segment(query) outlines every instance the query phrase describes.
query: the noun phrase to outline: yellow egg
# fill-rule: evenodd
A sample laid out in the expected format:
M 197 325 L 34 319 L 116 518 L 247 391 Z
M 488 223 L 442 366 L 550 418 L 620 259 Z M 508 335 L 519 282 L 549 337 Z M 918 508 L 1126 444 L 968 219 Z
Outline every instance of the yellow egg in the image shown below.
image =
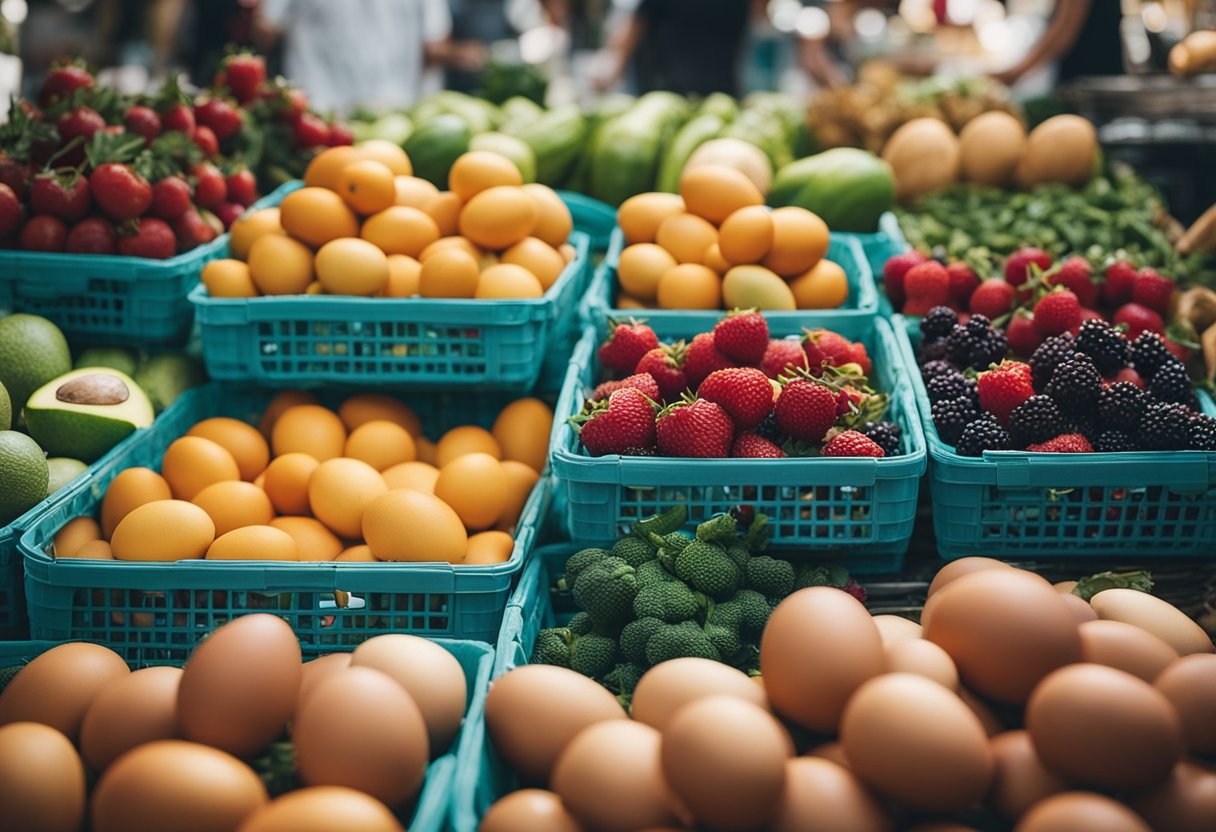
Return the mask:
M 568 207 L 552 189 L 545 185 L 537 183 L 530 183 L 523 186 L 523 190 L 535 203 L 537 210 L 537 221 L 532 234 L 554 248 L 564 245 L 573 227 L 573 221 Z
M 59 558 L 68 558 L 75 557 L 77 553 L 84 545 L 101 539 L 101 529 L 99 525 L 91 516 L 81 516 L 75 518 L 64 525 L 54 536 L 54 557 Z
M 344 548 L 342 542 L 324 525 L 312 517 L 277 517 L 269 523 L 273 528 L 285 532 L 294 539 L 297 549 L 297 556 L 300 561 L 333 561 Z
M 443 237 L 456 236 L 459 225 L 459 220 L 464 204 L 458 196 L 451 192 L 445 191 L 437 194 L 433 197 L 423 206 L 423 210 L 435 221 Z
M 267 295 L 302 295 L 313 281 L 313 254 L 306 245 L 288 236 L 268 233 L 252 243 L 248 264 L 251 279 L 260 293 Z
M 210 296 L 216 298 L 246 298 L 259 296 L 259 292 L 251 277 L 249 266 L 244 261 L 233 259 L 217 259 L 207 263 L 202 270 L 201 279 Z
M 719 229 L 719 238 L 720 254 L 725 261 L 733 265 L 750 264 L 759 263 L 767 255 L 773 244 L 774 228 L 771 209 L 762 205 L 743 207 L 728 216 Z
M 734 212 L 744 207 L 762 205 L 765 200 L 752 181 L 740 171 L 722 166 L 705 165 L 686 172 L 681 178 L 680 191 L 688 212 L 695 214 L 716 225 L 720 224 Z
M 421 423 L 417 415 L 409 406 L 397 399 L 387 395 L 375 393 L 360 393 L 348 397 L 339 408 L 338 414 L 347 431 L 352 431 L 371 421 L 389 421 L 402 427 L 414 437 L 421 437 L 422 430 Z
M 462 236 L 444 236 L 427 246 L 421 253 L 418 258 L 420 262 L 424 262 L 437 253 L 446 249 L 455 248 L 465 252 L 476 261 L 480 261 L 483 251 Z
M 173 499 L 169 485 L 159 473 L 144 467 L 128 468 L 119 473 L 109 484 L 102 502 L 101 515 L 101 525 L 103 537 L 109 539 L 119 522 L 136 507 L 153 501 Z
M 276 394 L 264 411 L 257 427 L 262 436 L 269 441 L 274 424 L 282 414 L 292 407 L 304 404 L 317 404 L 316 399 L 312 394 L 302 390 L 285 390 Z
M 321 461 L 341 456 L 344 450 L 346 439 L 346 430 L 340 418 L 330 410 L 318 405 L 301 405 L 287 409 L 275 423 L 272 433 L 271 446 L 275 456 L 296 452 L 306 453 Z
M 394 171 L 384 164 L 373 159 L 360 159 L 344 166 L 339 176 L 337 192 L 350 208 L 362 215 L 367 216 L 384 210 L 395 204 L 396 192 Z
M 412 176 L 403 176 L 397 175 L 395 179 L 395 204 L 400 206 L 411 207 L 423 210 L 425 205 L 433 198 L 439 195 L 439 190 L 427 180 Z
M 377 161 L 389 168 L 395 176 L 411 176 L 413 172 L 412 164 L 407 154 L 398 144 L 382 139 L 367 139 L 355 145 L 355 149 L 361 158 Z
M 441 437 L 436 447 L 435 465 L 441 469 L 448 463 L 462 455 L 470 453 L 485 453 L 497 459 L 502 459 L 502 449 L 490 431 L 474 426 L 466 425 L 453 428 Z
M 411 488 L 433 494 L 434 487 L 439 475 L 439 469 L 432 465 L 419 461 L 411 461 L 395 465 L 383 471 L 382 476 L 390 489 Z
M 258 560 L 291 561 L 299 560 L 296 540 L 287 532 L 269 525 L 251 525 L 235 529 L 217 537 L 206 552 L 206 560 Z
M 482 530 L 492 528 L 506 507 L 508 496 L 508 482 L 497 458 L 483 453 L 464 454 L 441 467 L 433 494 L 451 506 L 468 530 Z
M 535 237 L 528 237 L 501 253 L 500 262 L 521 266 L 537 277 L 543 289 L 547 290 L 558 279 L 566 265 L 566 260 L 555 248 Z
M 419 292 L 421 269 L 421 264 L 413 258 L 405 255 L 393 254 L 388 256 L 389 274 L 388 281 L 379 296 L 391 298 L 406 298 L 416 296 Z
M 540 298 L 545 292 L 539 279 L 525 268 L 521 266 L 502 263 L 488 267 L 481 273 L 474 297 L 478 299 L 503 299 Z
M 371 552 L 370 547 L 365 544 L 355 545 L 344 550 L 335 558 L 335 562 L 348 562 L 371 563 L 379 562 Z
M 309 482 L 309 500 L 313 515 L 338 535 L 350 539 L 357 538 L 361 533 L 362 515 L 368 504 L 389 489 L 377 469 L 357 459 L 337 458 L 320 463 Z
M 670 269 L 661 276 L 657 291 L 657 299 L 659 307 L 665 309 L 720 309 L 722 305 L 722 278 L 709 267 L 695 263 L 683 263 Z
M 461 234 L 480 247 L 492 250 L 501 250 L 513 245 L 531 234 L 535 226 L 539 212 L 533 199 L 520 187 L 496 186 L 480 192 L 466 203 L 460 214 L 458 226 Z
M 280 206 L 280 221 L 287 234 L 310 247 L 318 248 L 331 240 L 343 237 L 358 237 L 359 219 L 338 193 L 327 188 L 309 186 L 293 191 L 284 198 Z
M 228 450 L 237 463 L 241 479 L 251 482 L 265 469 L 269 462 L 270 451 L 266 440 L 256 428 L 237 419 L 222 417 L 216 417 L 198 422 L 187 432 L 187 436 L 200 436 L 215 442 Z
M 114 559 L 111 546 L 106 540 L 100 540 L 91 541 L 80 547 L 72 557 L 80 559 L 99 559 L 110 560 Z
M 628 245 L 654 242 L 660 225 L 668 218 L 686 212 L 684 199 L 677 194 L 653 192 L 638 194 L 624 201 L 618 210 L 618 223 Z
M 463 154 L 454 162 L 449 172 L 449 189 L 467 203 L 476 195 L 492 187 L 499 186 L 522 186 L 523 179 L 519 169 L 510 161 L 500 154 L 487 151 L 471 151 Z
M 315 264 L 317 278 L 327 293 L 339 295 L 372 296 L 381 291 L 388 282 L 389 268 L 387 257 L 377 246 L 366 240 L 355 238 L 340 238 L 327 243 L 316 253 Z
M 310 187 L 327 189 L 331 191 L 336 190 L 342 169 L 348 164 L 361 158 L 361 154 L 353 146 L 339 146 L 325 149 L 312 159 L 304 173 L 303 180 L 306 186 Z
M 247 526 L 268 524 L 274 516 L 274 509 L 270 499 L 264 491 L 251 483 L 236 481 L 215 482 L 202 490 L 190 501 L 208 513 L 215 525 L 215 533 L 217 537 L 235 529 Z
M 500 464 L 507 481 L 507 501 L 495 526 L 496 530 L 513 533 L 524 506 L 540 476 L 537 471 L 524 463 L 507 459 Z
M 707 248 L 700 262 L 712 270 L 720 276 L 724 276 L 732 266 L 721 254 L 720 245 L 720 240 Z
M 457 563 L 463 560 L 467 547 L 467 533 L 459 517 L 453 509 L 440 499 L 430 494 L 408 488 L 391 490 L 374 500 L 366 509 L 363 520 L 363 535 L 373 554 L 380 560 L 417 562 L 438 561 Z
M 309 514 L 310 509 L 308 498 L 308 485 L 312 475 L 319 463 L 312 455 L 298 452 L 291 452 L 275 458 L 266 469 L 263 487 L 275 510 L 280 514 L 297 516 Z
M 508 533 L 496 530 L 478 533 L 469 537 L 466 557 L 463 563 L 467 565 L 486 565 L 498 563 L 504 563 L 509 560 L 514 548 L 514 538 Z
M 765 267 L 783 277 L 789 278 L 804 273 L 815 265 L 826 253 L 829 243 L 829 229 L 820 217 L 798 206 L 789 206 L 773 210 L 771 214 L 774 231 L 771 249 L 762 262 Z
M 625 248 L 620 255 L 617 272 L 621 289 L 627 294 L 644 302 L 654 302 L 657 297 L 658 284 L 663 274 L 677 264 L 675 257 L 664 248 L 654 243 L 638 243 Z
M 671 254 L 678 263 L 699 263 L 710 245 L 718 241 L 718 234 L 714 226 L 704 219 L 691 213 L 683 213 L 667 218 L 659 227 L 656 237 L 656 243 Z
M 344 456 L 366 463 L 378 471 L 382 471 L 395 465 L 413 460 L 416 454 L 414 440 L 406 430 L 396 423 L 384 420 L 377 420 L 362 424 L 348 435 Z
M 838 308 L 847 301 L 849 292 L 847 275 L 842 267 L 828 259 L 821 259 L 818 263 L 806 272 L 792 279 L 789 285 L 799 309 L 831 309 Z
M 523 462 L 539 472 L 544 468 L 547 460 L 549 435 L 553 424 L 553 411 L 545 402 L 535 398 L 523 398 L 511 402 L 500 412 L 492 426 L 491 433 L 501 449 L 501 459 Z
M 477 260 L 466 252 L 454 247 L 450 247 L 423 258 L 419 278 L 419 294 L 424 297 L 445 298 L 473 298 L 477 290 L 480 274 L 480 269 Z
M 180 500 L 192 500 L 204 487 L 218 482 L 241 479 L 239 468 L 231 453 L 214 441 L 197 436 L 184 436 L 171 443 L 163 456 L 162 467 L 163 475 L 169 485 L 174 498 Z
M 232 226 L 229 236 L 229 250 L 233 257 L 242 260 L 247 260 L 253 243 L 262 236 L 269 234 L 277 234 L 281 235 L 285 233 L 280 223 L 280 208 L 274 207 L 259 210 L 255 212 L 243 214 Z
M 387 255 L 399 254 L 417 258 L 426 247 L 440 238 L 439 227 L 431 217 L 419 209 L 410 207 L 393 206 L 368 218 L 361 229 L 362 238 L 378 247 Z
M 118 524 L 111 541 L 112 553 L 117 560 L 147 561 L 167 561 L 202 558 L 215 538 L 215 527 L 209 515 L 201 508 L 183 500 L 162 500 L 145 504 L 134 509 Z

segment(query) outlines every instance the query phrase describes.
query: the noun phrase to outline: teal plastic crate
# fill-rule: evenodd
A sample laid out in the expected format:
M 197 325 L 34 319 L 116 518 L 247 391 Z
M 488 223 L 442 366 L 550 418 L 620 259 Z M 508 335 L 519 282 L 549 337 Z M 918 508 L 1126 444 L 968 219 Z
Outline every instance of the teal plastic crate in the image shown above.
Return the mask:
M 575 192 L 559 190 L 558 194 L 571 212 L 574 230 L 584 233 L 589 237 L 592 250 L 602 252 L 609 247 L 611 237 L 616 225 L 616 209 L 604 202 Z
M 536 384 L 545 355 L 575 313 L 587 283 L 589 239 L 577 231 L 569 237 L 577 256 L 541 298 L 491 301 L 455 299 L 283 296 L 242 299 L 212 298 L 201 284 L 190 295 L 199 322 L 205 363 L 212 379 L 254 382 L 269 386 L 311 387 L 328 384 L 355 384 L 417 389 L 464 387 L 525 390 Z
M 909 371 L 928 448 L 933 521 L 940 557 L 950 559 L 973 555 L 1034 558 L 1079 557 L 1212 557 L 1216 550 L 1216 452 L 1185 451 L 1072 454 L 1064 455 L 1015 451 L 987 452 L 981 457 L 961 456 L 941 440 L 932 422 L 930 401 L 915 362 L 913 340 L 920 340 L 917 322 L 897 316 L 895 330 Z M 1216 408 L 1205 391 L 1197 391 L 1203 411 L 1216 416 Z
M 856 240 L 861 246 L 876 283 L 880 283 L 883 267 L 889 258 L 906 250 L 909 246 L 899 226 L 897 218 L 893 212 L 886 212 L 881 216 L 878 229 L 875 233 L 833 232 L 832 236 Z
M 200 419 L 223 415 L 255 423 L 269 398 L 266 394 L 213 384 L 187 392 L 138 442 L 131 443 L 31 526 L 20 541 L 32 638 L 102 641 L 133 661 L 150 663 L 183 660 L 203 634 L 233 618 L 247 613 L 273 611 L 293 627 L 306 653 L 315 654 L 353 645 L 379 632 L 405 632 L 423 636 L 494 641 L 511 586 L 532 546 L 536 525 L 549 499 L 549 481 L 542 477 L 525 506 L 517 528 L 515 549 L 507 563 L 458 567 L 447 563 L 221 562 L 199 560 L 153 563 L 50 558 L 47 552 L 56 532 L 68 521 L 80 515 L 95 516 L 107 486 L 120 471 L 139 465 L 159 469 L 165 448 Z M 461 396 L 419 396 L 409 400 L 429 432 L 463 422 L 487 425 L 507 398 L 466 394 Z
M 719 459 L 674 459 L 610 455 L 592 458 L 579 446 L 577 434 L 566 419 L 577 414 L 599 375 L 595 352 L 601 333 L 589 327 L 577 348 L 557 406 L 550 463 L 565 503 L 566 528 L 572 540 L 579 546 L 609 545 L 638 521 L 678 502 L 688 504 L 690 528 L 714 515 L 744 504 L 769 517 L 772 546 L 832 557 L 857 574 L 891 573 L 900 570 L 912 533 L 920 477 L 926 466 L 925 445 L 903 356 L 887 321 L 873 320 L 861 334 L 846 333 L 865 342 L 875 368 L 874 387 L 892 394 L 888 417 L 902 428 L 904 455 L 888 458 L 791 458 L 775 460 Z M 786 328 L 770 317 L 770 329 L 775 337 L 799 331 Z M 661 339 L 672 335 L 651 321 Z
M 773 327 L 828 327 L 844 333 L 843 327 L 862 328 L 878 315 L 878 295 L 873 276 L 860 243 L 848 236 L 832 234 L 826 258 L 844 268 L 848 281 L 850 295 L 843 306 L 833 309 L 765 312 Z M 624 243 L 623 232 L 616 228 L 605 260 L 606 268 L 597 269 L 589 291 L 588 308 L 592 314 L 606 315 L 614 319 L 644 318 L 656 331 L 661 328 L 673 337 L 686 337 L 709 329 L 722 317 L 722 310 L 619 309 L 614 304 L 618 285 L 616 268 Z

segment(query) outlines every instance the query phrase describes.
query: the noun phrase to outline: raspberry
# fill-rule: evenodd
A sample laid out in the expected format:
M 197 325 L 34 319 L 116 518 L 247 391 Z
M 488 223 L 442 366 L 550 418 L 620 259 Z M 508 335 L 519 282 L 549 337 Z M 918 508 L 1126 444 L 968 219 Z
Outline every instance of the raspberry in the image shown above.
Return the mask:
M 825 444 L 821 451 L 821 455 L 827 457 L 852 457 L 859 456 L 880 458 L 886 456 L 883 448 L 871 439 L 863 434 L 852 430 L 846 430 L 836 435 Z
M 1035 452 L 1058 453 L 1090 453 L 1094 450 L 1090 442 L 1084 435 L 1072 433 L 1058 436 L 1043 443 L 1030 445 L 1027 450 Z

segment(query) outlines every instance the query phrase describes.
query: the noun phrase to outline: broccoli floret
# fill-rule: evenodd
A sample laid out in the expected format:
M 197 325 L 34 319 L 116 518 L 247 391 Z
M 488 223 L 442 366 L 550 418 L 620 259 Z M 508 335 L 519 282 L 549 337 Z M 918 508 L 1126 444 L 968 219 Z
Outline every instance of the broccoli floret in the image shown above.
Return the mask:
M 678 580 L 666 570 L 658 560 L 651 560 L 636 567 L 635 572 L 640 589 L 651 585 Z
M 652 665 L 681 657 L 697 657 L 720 661 L 721 655 L 703 629 L 691 622 L 684 622 L 680 624 L 662 626 L 649 640 L 646 646 L 646 656 L 648 663 Z
M 575 600 L 589 615 L 597 631 L 615 633 L 626 623 L 633 619 L 633 602 L 638 590 L 634 569 L 621 559 L 609 556 L 581 572 L 575 582 L 573 592 Z
M 817 586 L 832 586 L 831 575 L 827 567 L 808 563 L 804 563 L 797 566 L 793 590 L 797 590 Z
M 720 514 L 700 524 L 696 530 L 696 539 L 708 542 L 719 542 L 726 545 L 735 538 L 737 527 L 737 520 L 731 514 Z
M 737 542 L 728 546 L 726 550 L 728 556 L 740 570 L 741 574 L 745 574 L 746 567 L 751 557 L 749 549 L 743 544 Z
M 757 514 L 750 527 L 745 539 L 746 544 L 753 555 L 762 552 L 767 548 L 770 530 L 767 515 Z
M 687 521 L 687 506 L 680 502 L 660 514 L 641 520 L 633 530 L 633 534 L 647 540 L 652 533 L 661 536 L 672 533 L 682 528 Z
M 700 606 L 696 596 L 684 583 L 677 581 L 668 581 L 640 588 L 634 600 L 633 609 L 637 618 L 654 617 L 668 623 L 675 623 L 692 619 L 697 613 Z
M 749 559 L 746 570 L 746 581 L 748 586 L 766 597 L 785 597 L 794 589 L 795 569 L 790 562 L 765 555 Z
M 592 633 L 575 639 L 570 649 L 570 668 L 584 675 L 594 678 L 601 677 L 611 670 L 616 660 L 617 646 L 613 639 L 599 634 Z
M 609 556 L 609 552 L 601 548 L 586 548 L 570 556 L 565 565 L 564 588 L 572 589 L 579 575 L 589 566 Z
M 741 614 L 741 627 L 744 632 L 756 635 L 763 631 L 771 612 L 771 606 L 763 595 L 753 590 L 741 590 L 730 600 L 739 607 Z
M 657 557 L 669 571 L 673 571 L 675 561 L 681 551 L 692 542 L 692 538 L 680 532 L 674 532 L 664 536 L 652 535 L 650 539 L 657 549 Z
M 641 678 L 647 670 L 645 666 L 631 662 L 619 663 L 604 677 L 604 684 L 616 693 L 622 696 L 631 696 Z
M 737 628 L 715 624 L 707 624 L 704 629 L 705 634 L 722 658 L 728 659 L 738 653 L 742 646 L 741 637 Z
M 737 590 L 740 580 L 740 571 L 727 555 L 723 547 L 715 543 L 695 541 L 687 546 L 676 559 L 674 573 L 694 589 L 714 598 L 728 597 Z
M 647 664 L 646 647 L 651 637 L 666 625 L 660 620 L 656 618 L 640 618 L 626 625 L 620 634 L 620 651 L 624 658 L 629 661 L 640 664 Z
M 573 635 L 578 636 L 585 635 L 593 631 L 594 627 L 593 623 L 589 615 L 585 612 L 579 612 L 573 616 L 566 626 Z
M 611 550 L 611 554 L 622 559 L 635 568 L 656 558 L 656 549 L 652 544 L 636 537 L 631 536 L 619 539 Z
M 566 668 L 570 668 L 571 652 L 571 632 L 566 628 L 551 628 L 541 630 L 537 635 L 531 660 L 535 664 L 542 664 L 553 665 Z

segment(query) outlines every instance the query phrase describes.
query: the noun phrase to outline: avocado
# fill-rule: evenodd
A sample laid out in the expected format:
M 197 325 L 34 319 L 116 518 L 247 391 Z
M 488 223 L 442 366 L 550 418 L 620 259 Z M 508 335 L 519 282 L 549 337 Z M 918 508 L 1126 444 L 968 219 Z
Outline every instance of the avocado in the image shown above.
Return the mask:
M 84 473 L 87 467 L 83 461 L 61 457 L 54 457 L 47 460 L 49 472 L 49 479 L 47 489 L 49 496 L 68 484 Z
M 12 413 L 11 402 L 7 391 L 2 382 L 0 382 L 0 431 L 9 430 L 12 425 Z
M 0 318 L 0 382 L 5 386 L 16 418 L 29 396 L 34 390 L 71 369 L 72 365 L 67 341 L 57 326 L 47 319 L 27 314 L 15 314 Z
M 188 389 L 206 382 L 206 374 L 201 362 L 195 358 L 177 353 L 163 353 L 149 358 L 140 365 L 134 377 L 141 388 L 148 394 L 157 412 L 167 407 Z
M 93 347 L 83 350 L 78 356 L 74 365 L 76 369 L 91 367 L 105 367 L 113 369 L 130 376 L 134 376 L 139 362 L 139 357 L 134 351 L 116 347 Z
M 102 366 L 75 370 L 50 381 L 32 394 L 25 406 L 25 420 L 31 435 L 51 456 L 68 457 L 88 463 L 94 461 L 136 430 L 151 425 L 154 418 L 153 406 L 144 392 L 128 375 Z

